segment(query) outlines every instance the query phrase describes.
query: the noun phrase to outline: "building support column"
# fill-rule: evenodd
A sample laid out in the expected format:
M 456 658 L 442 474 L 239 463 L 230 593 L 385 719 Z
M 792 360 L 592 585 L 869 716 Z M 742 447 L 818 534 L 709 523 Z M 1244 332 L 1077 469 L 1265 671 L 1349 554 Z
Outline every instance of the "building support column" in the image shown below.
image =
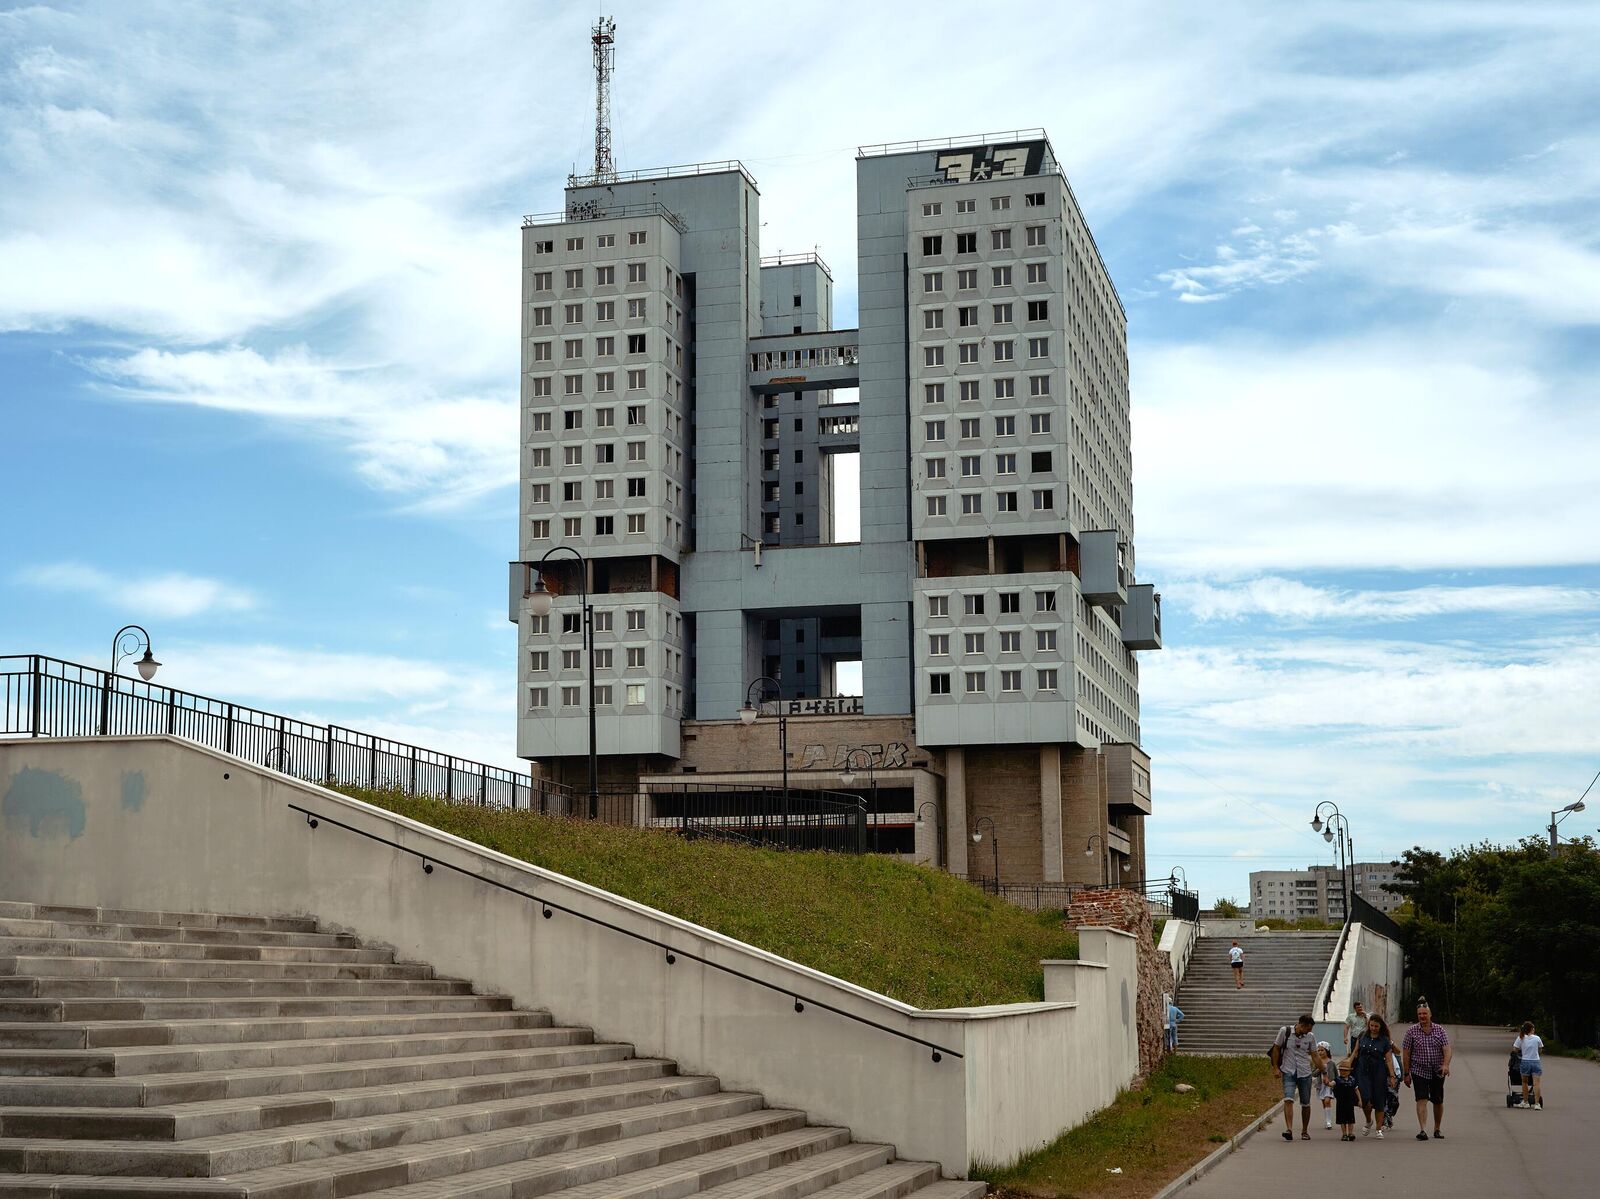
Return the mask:
M 968 873 L 969 830 L 968 826 L 964 750 L 953 746 L 945 753 L 945 800 L 944 805 L 947 855 L 948 859 L 946 866 L 950 873 L 964 878 Z
M 1042 865 L 1042 880 L 1048 882 L 1064 882 L 1063 861 L 1060 746 L 1056 745 L 1040 745 L 1040 786 Z

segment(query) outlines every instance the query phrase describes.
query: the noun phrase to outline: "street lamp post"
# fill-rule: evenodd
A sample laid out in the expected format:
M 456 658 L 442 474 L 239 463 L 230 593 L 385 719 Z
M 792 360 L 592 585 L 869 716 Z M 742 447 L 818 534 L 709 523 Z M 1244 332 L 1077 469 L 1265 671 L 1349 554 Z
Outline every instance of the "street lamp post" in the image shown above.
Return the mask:
M 152 656 L 150 635 L 142 626 L 135 624 L 124 625 L 114 636 L 110 669 L 103 689 L 99 732 L 102 737 L 109 733 L 110 698 L 121 660 L 137 652 L 142 645 L 144 652 L 135 667 L 141 678 L 147 682 L 151 680 L 161 664 Z
M 972 838 L 974 844 L 980 844 L 983 839 L 982 827 L 986 822 L 989 826 L 991 843 L 993 855 L 993 872 L 996 894 L 1000 895 L 1000 879 L 998 863 L 998 839 L 994 822 L 991 817 L 981 817 L 975 822 Z
M 565 552 L 577 560 L 581 600 L 581 635 L 587 666 L 588 743 L 588 785 L 589 819 L 596 819 L 598 815 L 598 787 L 593 610 L 587 590 L 587 562 L 581 553 L 566 544 L 552 548 L 543 555 L 536 566 L 541 567 L 554 555 Z M 549 617 L 554 605 L 554 597 L 545 585 L 542 568 L 529 598 L 530 611 L 534 616 Z
M 761 713 L 759 705 L 765 702 L 764 692 L 758 694 L 756 690 L 764 685 L 770 685 L 774 698 L 775 712 L 778 722 L 783 800 L 783 823 L 786 833 L 789 822 L 789 793 L 787 737 L 787 718 L 781 707 L 781 686 L 773 677 L 762 675 L 749 684 L 744 705 L 738 711 L 739 720 L 746 726 L 753 725 Z
M 847 751 L 841 776 L 841 783 L 847 789 L 853 787 L 856 781 L 856 772 L 853 764 L 857 755 L 864 755 L 872 797 L 873 812 L 877 812 L 877 786 L 871 751 L 863 747 L 858 747 Z
M 1550 841 L 1549 852 L 1552 857 L 1557 854 L 1559 841 L 1557 829 L 1559 824 L 1570 814 L 1581 812 L 1585 810 L 1585 802 L 1581 799 L 1565 807 L 1551 812 L 1551 819 L 1548 829 Z
M 1334 843 L 1337 828 L 1337 860 L 1340 868 L 1342 896 L 1345 921 L 1349 920 L 1353 903 L 1353 896 L 1350 880 L 1350 871 L 1353 843 L 1349 835 L 1348 821 L 1333 801 L 1325 799 L 1316 806 L 1311 824 L 1313 831 L 1321 832 L 1325 842 Z M 1331 812 L 1325 823 L 1322 818 L 1323 808 L 1330 808 Z
M 1108 854 L 1106 841 L 1103 835 L 1099 833 L 1094 833 L 1086 840 L 1085 856 L 1094 856 L 1094 842 L 1099 841 L 1101 849 L 1102 885 L 1109 886 L 1108 869 Z

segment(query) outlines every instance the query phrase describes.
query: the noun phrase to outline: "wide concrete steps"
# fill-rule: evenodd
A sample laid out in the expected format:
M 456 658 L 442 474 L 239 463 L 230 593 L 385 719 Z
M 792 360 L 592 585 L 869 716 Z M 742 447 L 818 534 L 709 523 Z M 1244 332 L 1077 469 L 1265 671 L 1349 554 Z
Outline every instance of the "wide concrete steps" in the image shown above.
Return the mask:
M 756 1093 L 723 1091 L 714 1077 L 680 1075 L 670 1061 L 637 1057 L 630 1045 L 597 1041 L 590 1029 L 557 1025 L 547 1012 L 514 1009 L 508 997 L 474 994 L 469 985 L 305 919 L 67 908 L 0 902 L 0 1196 L 118 1199 L 156 1195 L 312 1199 L 347 1195 L 645 1197 L 899 1199 L 976 1199 L 983 1184 L 941 1181 L 934 1165 L 898 1161 L 888 1146 L 854 1143 L 846 1129 L 811 1127 L 801 1112 L 768 1109 Z
M 1177 1003 L 1186 1015 L 1178 1030 L 1180 1051 L 1187 1053 L 1263 1055 L 1279 1029 L 1312 1010 L 1330 958 L 1338 942 L 1338 933 L 1276 934 L 1239 938 L 1245 953 L 1245 989 L 1237 989 L 1227 957 L 1228 941 L 1204 938 L 1197 947 L 1178 992 Z

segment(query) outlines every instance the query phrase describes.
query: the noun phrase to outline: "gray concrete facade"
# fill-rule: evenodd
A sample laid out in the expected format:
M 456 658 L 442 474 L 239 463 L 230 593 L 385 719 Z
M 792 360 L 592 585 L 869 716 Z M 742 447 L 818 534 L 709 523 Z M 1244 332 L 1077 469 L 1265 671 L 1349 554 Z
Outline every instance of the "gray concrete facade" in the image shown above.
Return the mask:
M 1140 738 L 1137 651 L 1160 648 L 1159 599 L 1150 585 L 1135 586 L 1126 316 L 1048 138 L 1038 133 L 863 148 L 856 161 L 859 328 L 835 329 L 832 272 L 817 253 L 761 258 L 759 188 L 738 162 L 628 174 L 604 185 L 574 180 L 561 219 L 525 233 L 525 309 L 531 305 L 529 239 L 565 246 L 602 228 L 632 229 L 650 213 L 649 287 L 670 283 L 661 312 L 645 312 L 664 356 L 653 362 L 651 488 L 682 506 L 635 545 L 589 528 L 601 500 L 586 493 L 538 527 L 533 495 L 547 468 L 563 486 L 562 463 L 541 467 L 581 431 L 534 424 L 543 398 L 533 316 L 524 321 L 524 534 L 512 581 L 512 614 L 525 628 L 521 670 L 528 677 L 543 643 L 519 600 L 546 533 L 596 560 L 619 560 L 608 577 L 649 578 L 663 616 L 680 618 L 683 674 L 645 676 L 645 709 L 603 717 L 603 754 L 644 755 L 658 771 L 681 759 L 681 721 L 730 719 L 759 675 L 776 677 L 784 700 L 834 695 L 841 663 L 860 660 L 865 715 L 913 715 L 921 747 L 1137 744 Z M 519 753 L 536 761 L 582 753 L 587 730 L 582 708 L 531 709 L 539 681 L 523 677 Z M 838 454 L 859 453 L 859 541 L 840 543 L 832 472 Z M 1089 578 L 1110 568 L 1110 591 Z

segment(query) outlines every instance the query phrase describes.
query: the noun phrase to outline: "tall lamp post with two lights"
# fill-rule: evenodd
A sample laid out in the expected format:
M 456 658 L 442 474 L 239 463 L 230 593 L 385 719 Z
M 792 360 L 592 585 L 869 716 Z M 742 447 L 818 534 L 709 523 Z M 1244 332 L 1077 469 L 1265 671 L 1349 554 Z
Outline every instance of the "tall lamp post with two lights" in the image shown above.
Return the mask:
M 1311 824 L 1313 831 L 1321 833 L 1325 842 L 1334 843 L 1337 825 L 1337 858 L 1341 873 L 1342 903 L 1345 919 L 1349 921 L 1353 899 L 1350 882 L 1350 866 L 1353 853 L 1353 841 L 1350 836 L 1347 818 L 1340 811 L 1336 803 L 1326 799 L 1317 805 Z M 1333 809 L 1326 821 L 1321 818 L 1324 807 Z
M 588 803 L 590 820 L 598 817 L 598 787 L 593 610 L 587 590 L 588 563 L 581 553 L 566 544 L 548 550 L 536 565 L 540 568 L 554 555 L 565 552 L 577 561 L 582 609 L 581 627 L 583 648 L 587 666 L 588 745 Z M 539 569 L 537 581 L 529 597 L 529 610 L 533 616 L 548 618 L 553 610 L 554 597 L 545 585 L 543 570 Z
M 979 818 L 974 825 L 974 830 L 971 836 L 974 844 L 981 844 L 984 835 L 981 827 L 987 823 L 993 852 L 993 869 L 996 894 L 1000 894 L 1000 879 L 998 863 L 998 839 L 993 819 L 985 816 Z
M 114 636 L 110 669 L 102 693 L 99 734 L 104 737 L 109 731 L 110 699 L 121 661 L 135 653 L 142 647 L 144 651 L 136 666 L 139 676 L 148 683 L 154 676 L 161 663 L 153 658 L 150 635 L 142 626 L 135 624 L 124 625 Z

